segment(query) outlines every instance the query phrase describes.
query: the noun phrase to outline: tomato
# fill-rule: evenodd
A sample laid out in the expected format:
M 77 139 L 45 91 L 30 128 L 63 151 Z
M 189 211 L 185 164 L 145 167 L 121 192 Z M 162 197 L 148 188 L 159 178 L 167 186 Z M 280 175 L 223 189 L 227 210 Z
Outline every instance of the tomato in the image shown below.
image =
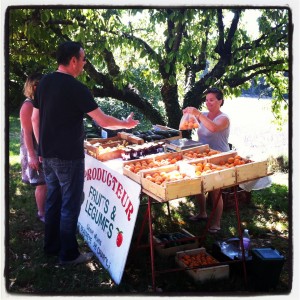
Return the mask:
M 123 232 L 121 231 L 117 228 L 116 228 L 118 232 L 116 240 L 116 243 L 117 247 L 120 247 L 123 241 Z

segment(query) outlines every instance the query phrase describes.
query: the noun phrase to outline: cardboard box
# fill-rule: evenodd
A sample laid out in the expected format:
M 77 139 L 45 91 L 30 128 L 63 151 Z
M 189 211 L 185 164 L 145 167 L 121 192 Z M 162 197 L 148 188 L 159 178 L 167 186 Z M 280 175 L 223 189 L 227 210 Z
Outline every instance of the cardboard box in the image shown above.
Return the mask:
M 198 281 L 203 282 L 208 280 L 225 279 L 229 277 L 229 266 L 225 264 L 223 266 L 222 264 L 218 265 L 219 262 L 215 259 L 214 259 L 217 263 L 210 266 L 203 266 L 198 268 L 188 269 L 185 271 L 196 281 Z M 207 255 L 210 255 L 207 253 L 205 248 L 196 248 L 198 249 L 189 250 L 178 252 L 176 254 L 175 259 L 177 263 L 180 267 L 187 268 L 187 266 L 180 258 L 185 255 L 194 255 L 203 252 Z
M 181 240 L 179 239 L 174 242 L 178 242 L 178 244 L 183 243 L 180 245 L 178 245 L 170 247 L 169 248 L 168 243 L 163 243 L 165 242 L 160 239 L 159 240 L 159 235 L 155 236 L 153 236 L 154 246 L 155 244 L 155 249 L 159 254 L 159 255 L 168 257 L 169 256 L 174 255 L 178 252 L 180 251 L 193 249 L 199 247 L 199 243 L 198 239 L 195 238 L 195 236 L 186 230 L 184 229 L 180 229 L 180 232 L 186 235 L 187 235 L 186 240 L 184 239 Z M 194 238 L 196 239 L 194 239 L 188 240 L 188 238 Z

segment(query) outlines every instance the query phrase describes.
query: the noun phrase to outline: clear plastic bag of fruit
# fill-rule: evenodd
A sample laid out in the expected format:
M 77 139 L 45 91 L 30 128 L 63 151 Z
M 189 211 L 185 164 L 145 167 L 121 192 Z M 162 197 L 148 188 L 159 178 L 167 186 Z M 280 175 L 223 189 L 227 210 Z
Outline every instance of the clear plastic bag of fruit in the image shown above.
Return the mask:
M 199 124 L 196 118 L 193 114 L 188 113 L 184 113 L 181 119 L 179 126 L 179 130 L 190 130 L 194 129 L 199 128 Z

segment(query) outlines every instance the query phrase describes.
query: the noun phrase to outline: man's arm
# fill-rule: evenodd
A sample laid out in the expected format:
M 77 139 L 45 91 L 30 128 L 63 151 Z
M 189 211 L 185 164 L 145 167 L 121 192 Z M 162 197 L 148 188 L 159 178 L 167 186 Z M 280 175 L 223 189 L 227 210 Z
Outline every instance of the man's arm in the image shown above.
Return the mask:
M 136 127 L 139 123 L 139 121 L 133 119 L 133 113 L 129 113 L 131 114 L 124 120 L 120 120 L 112 116 L 107 115 L 99 108 L 95 109 L 87 114 L 96 121 L 98 125 L 104 128 L 115 130 L 116 129 L 120 129 L 124 128 L 128 129 Z

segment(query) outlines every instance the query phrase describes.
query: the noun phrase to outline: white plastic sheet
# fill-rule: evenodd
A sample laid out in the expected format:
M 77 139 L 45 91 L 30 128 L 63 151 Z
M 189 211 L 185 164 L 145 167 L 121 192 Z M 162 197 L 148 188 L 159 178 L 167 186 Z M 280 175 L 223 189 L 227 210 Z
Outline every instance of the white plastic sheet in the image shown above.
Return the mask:
M 266 188 L 271 186 L 272 182 L 270 176 L 266 176 L 268 177 L 265 177 L 251 181 L 244 183 L 240 184 L 239 187 L 246 191 L 250 192 L 250 191 L 254 190 L 258 190 Z

